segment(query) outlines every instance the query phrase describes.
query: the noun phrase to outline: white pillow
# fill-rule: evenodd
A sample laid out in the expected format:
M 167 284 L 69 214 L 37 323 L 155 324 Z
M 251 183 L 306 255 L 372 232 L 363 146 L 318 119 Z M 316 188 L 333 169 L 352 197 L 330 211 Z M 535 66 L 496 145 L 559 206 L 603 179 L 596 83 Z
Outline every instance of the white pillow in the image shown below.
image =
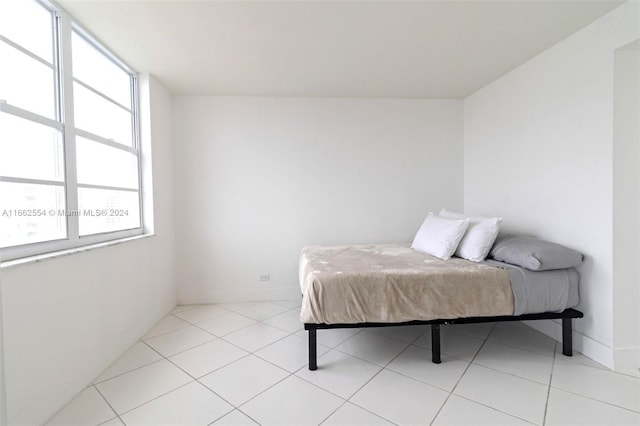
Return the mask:
M 437 216 L 430 212 L 427 216 L 417 233 L 411 246 L 412 249 L 432 255 L 445 260 L 449 259 L 456 249 L 466 230 L 469 223 L 469 218 L 457 219 L 453 219 Z
M 459 244 L 455 253 L 456 256 L 469 260 L 477 262 L 483 261 L 487 256 L 497 237 L 502 218 L 496 217 L 469 217 L 461 213 L 450 212 L 443 208 L 438 215 L 445 218 L 456 219 L 469 218 L 470 222 L 465 234 Z

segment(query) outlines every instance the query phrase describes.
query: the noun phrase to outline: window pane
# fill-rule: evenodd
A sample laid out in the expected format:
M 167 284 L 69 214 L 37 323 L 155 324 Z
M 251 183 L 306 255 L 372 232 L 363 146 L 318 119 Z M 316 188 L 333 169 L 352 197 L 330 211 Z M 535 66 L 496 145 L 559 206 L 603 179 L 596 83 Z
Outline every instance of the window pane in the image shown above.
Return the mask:
M 73 76 L 78 79 L 131 110 L 131 80 L 129 74 L 100 52 L 82 37 L 75 32 L 72 33 Z
M 0 34 L 49 62 L 53 64 L 53 43 L 52 16 L 51 12 L 32 0 L 24 1 L 0 1 Z
M 53 68 L 43 64 L 5 43 L 0 40 L 0 99 L 5 100 L 10 104 L 53 119 L 55 118 L 54 77 Z
M 140 227 L 139 197 L 138 192 L 109 190 L 86 188 L 78 188 L 79 216 L 79 232 L 81 236 L 136 228 Z
M 138 169 L 137 156 L 128 152 L 114 148 L 105 145 L 85 138 L 76 137 L 77 167 L 78 182 L 82 184 L 89 184 L 138 189 Z
M 57 181 L 63 182 L 64 178 L 64 154 L 61 134 L 58 130 L 18 117 L 0 112 L 0 176 L 16 177 Z
M 128 146 L 132 146 L 132 117 L 129 112 L 99 96 L 77 83 L 74 83 L 74 96 L 75 126 L 79 128 L 105 138 Z
M 5 247 L 66 238 L 66 218 L 64 214 L 65 205 L 63 187 L 59 186 L 26 184 L 18 183 L 0 182 L 0 247 Z

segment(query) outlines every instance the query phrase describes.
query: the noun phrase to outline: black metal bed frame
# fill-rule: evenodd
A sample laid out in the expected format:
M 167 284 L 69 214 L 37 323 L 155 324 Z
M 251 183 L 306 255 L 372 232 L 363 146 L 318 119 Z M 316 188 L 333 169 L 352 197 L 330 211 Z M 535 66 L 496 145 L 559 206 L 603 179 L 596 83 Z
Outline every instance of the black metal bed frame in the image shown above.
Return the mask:
M 570 307 L 561 312 L 549 312 L 516 316 L 473 317 L 450 319 L 438 319 L 426 321 L 422 321 L 418 320 L 398 323 L 374 323 L 338 324 L 324 324 L 304 323 L 304 329 L 308 331 L 308 344 L 309 370 L 317 370 L 317 330 L 322 329 L 379 327 L 414 325 L 431 325 L 432 353 L 432 362 L 437 364 L 441 363 L 440 346 L 440 325 L 445 324 L 462 324 L 492 322 L 515 321 L 541 320 L 552 319 L 562 319 L 562 334 L 563 354 L 566 356 L 572 356 L 572 319 L 584 317 L 583 313 Z

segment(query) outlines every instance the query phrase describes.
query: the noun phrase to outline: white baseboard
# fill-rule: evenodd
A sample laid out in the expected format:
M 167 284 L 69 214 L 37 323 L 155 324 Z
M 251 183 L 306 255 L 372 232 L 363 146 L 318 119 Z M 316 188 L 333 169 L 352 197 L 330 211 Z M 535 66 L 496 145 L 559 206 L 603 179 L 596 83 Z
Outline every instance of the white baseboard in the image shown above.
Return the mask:
M 573 349 L 601 364 L 611 369 L 614 369 L 614 352 L 612 348 L 597 341 L 574 330 L 573 333 Z M 562 328 L 561 323 L 554 320 L 536 320 L 534 321 L 524 321 L 528 326 L 549 336 L 559 342 L 562 342 Z

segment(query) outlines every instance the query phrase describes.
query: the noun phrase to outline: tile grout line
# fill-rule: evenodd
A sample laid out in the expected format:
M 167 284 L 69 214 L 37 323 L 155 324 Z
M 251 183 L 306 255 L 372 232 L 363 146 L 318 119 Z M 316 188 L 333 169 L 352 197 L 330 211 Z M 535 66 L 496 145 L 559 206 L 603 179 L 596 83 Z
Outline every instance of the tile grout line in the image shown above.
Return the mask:
M 106 382 L 119 377 L 138 370 L 148 366 L 159 362 L 163 360 L 162 359 L 158 359 L 153 361 L 118 374 L 98 382 L 95 381 L 90 384 L 94 386 L 100 385 Z M 146 344 L 144 342 L 140 341 L 140 343 Z M 154 350 L 154 352 L 156 352 L 157 353 L 158 352 Z
M 177 390 L 183 387 L 196 382 L 201 385 L 235 409 L 236 406 L 208 387 L 193 376 L 164 356 L 156 351 L 156 352 L 172 365 L 180 370 L 193 379 L 193 380 L 187 383 L 160 395 L 134 408 L 123 413 L 125 414 L 151 402 L 159 398 Z M 237 361 L 249 355 L 248 354 L 239 359 L 235 361 Z M 155 350 L 154 348 L 150 347 L 150 349 Z M 201 377 L 203 377 L 210 373 L 208 373 Z M 225 365 L 226 366 L 232 363 L 230 363 Z M 225 415 L 229 413 L 228 411 Z M 218 420 L 217 418 L 214 422 Z M 212 371 L 216 371 L 217 369 Z
M 317 424 L 319 426 L 326 422 L 326 421 L 348 402 L 347 400 L 343 399 L 341 403 L 336 409 L 331 412 L 325 417 Z
M 481 402 L 476 401 L 468 397 L 456 394 L 454 396 L 484 407 L 501 414 L 512 418 L 517 419 L 531 425 L 542 426 L 531 421 L 510 413 L 508 413 L 497 408 L 486 404 Z
M 195 324 L 191 324 L 192 326 L 204 331 L 210 334 L 215 336 L 216 338 L 221 339 L 225 336 L 232 334 L 238 331 L 240 331 L 259 323 L 259 322 L 253 319 L 251 320 L 256 321 L 252 324 L 249 324 L 245 326 L 243 326 L 237 329 L 222 336 L 218 336 L 211 332 L 197 325 L 202 323 L 202 322 Z M 204 322 L 209 321 L 211 320 L 205 320 L 207 321 L 202 321 Z M 252 318 L 246 317 L 247 318 L 251 319 Z M 217 318 L 213 318 L 211 319 L 215 319 Z
M 383 371 L 387 369 L 388 365 L 392 363 L 396 359 L 403 353 L 412 346 L 414 342 L 421 338 L 429 330 L 424 330 L 426 331 L 416 337 L 402 350 L 388 362 L 376 373 L 368 380 L 363 384 L 346 399 L 345 402 L 326 418 L 322 421 L 324 422 L 340 408 L 346 404 L 349 403 L 374 415 L 381 418 L 390 423 L 396 425 L 396 423 L 361 406 L 351 400 L 356 395 Z M 364 327 L 362 330 L 339 344 L 336 347 L 367 330 Z M 380 367 L 380 365 L 371 362 L 349 354 L 345 354 L 361 360 L 373 365 Z M 336 350 L 342 353 L 345 353 L 333 347 L 332 350 Z M 387 370 L 393 372 L 393 370 Z
M 325 418 L 321 423 L 325 421 L 347 402 L 350 402 L 360 408 L 364 408 L 356 404 L 351 401 L 351 398 L 361 390 L 365 386 L 386 368 L 379 365 L 353 356 L 354 357 L 370 364 L 380 369 L 375 374 L 347 398 L 341 396 L 330 390 L 324 388 L 315 383 L 308 380 L 303 377 L 298 376 L 297 373 L 302 370 L 306 367 L 308 367 L 308 363 L 307 363 L 297 370 L 293 375 L 309 384 L 314 386 L 344 401 L 343 403 Z M 354 337 L 364 330 L 363 328 L 361 331 L 346 339 L 341 344 Z M 329 353 L 333 350 L 338 350 L 334 347 L 318 358 L 320 358 Z M 352 356 L 349 354 L 345 354 L 348 356 Z M 388 421 L 390 420 L 384 419 Z
M 264 321 L 279 315 L 283 314 L 297 308 L 292 308 L 285 311 L 266 318 L 262 320 L 259 320 L 237 312 L 232 312 L 245 317 L 254 321 L 256 323 L 245 326 L 226 334 L 222 336 L 217 336 L 210 332 L 196 325 L 203 322 L 210 321 L 208 320 L 202 321 L 198 323 L 191 325 L 208 333 L 215 337 L 224 341 L 246 352 L 253 354 L 257 351 L 262 349 L 286 338 L 290 335 L 296 333 L 301 330 L 293 332 L 268 324 L 264 323 Z M 232 334 L 243 330 L 257 324 L 261 324 L 270 327 L 275 328 L 288 334 L 253 351 L 249 351 L 245 349 L 224 338 Z M 220 318 L 219 317 L 215 317 L 210 319 Z
M 552 369 L 555 358 L 556 344 L 559 343 L 554 341 L 554 355 L 544 355 L 538 352 L 528 350 L 513 346 L 507 345 L 500 343 L 488 340 L 490 336 L 493 332 L 493 328 L 485 339 L 485 341 L 471 361 L 467 361 L 468 362 L 473 363 L 477 355 L 482 349 L 486 343 L 492 344 L 496 344 L 534 354 L 542 357 L 546 357 L 552 359 Z M 547 383 L 540 382 L 527 377 L 524 377 L 514 373 L 505 371 L 492 367 L 484 365 L 485 364 L 476 363 L 476 365 L 507 375 L 522 379 L 530 382 L 542 385 L 547 385 Z M 460 358 L 447 354 L 449 356 L 466 361 L 464 359 Z M 499 323 L 494 323 L 494 329 L 498 324 Z
M 429 386 L 447 393 L 451 392 L 447 389 L 441 387 L 410 376 L 401 372 L 391 369 L 385 367 L 387 370 L 396 374 L 400 375 L 404 377 L 421 383 Z M 429 360 L 425 359 L 425 363 Z M 464 361 L 467 362 L 468 364 L 468 361 Z
M 217 336 L 211 332 L 198 326 L 197 324 L 219 318 L 220 318 L 228 314 L 221 315 L 196 323 L 192 323 L 182 319 L 192 326 L 214 337 L 214 339 L 183 350 L 174 354 L 168 355 L 171 357 L 201 346 L 202 346 L 215 340 L 222 340 L 227 343 L 232 345 L 237 348 L 249 353 L 253 354 L 254 352 L 279 341 L 287 337 L 291 334 L 297 333 L 299 330 L 295 332 L 291 332 L 272 325 L 266 324 L 263 321 L 274 317 L 283 313 L 284 313 L 297 308 L 293 308 L 284 312 L 274 315 L 263 320 L 259 320 L 240 314 L 239 314 L 256 322 L 254 324 L 250 324 L 232 332 L 228 333 L 223 336 Z M 250 351 L 235 344 L 224 338 L 225 337 L 236 332 L 243 330 L 257 324 L 262 324 L 274 328 L 289 334 L 271 342 L 266 345 L 256 349 L 255 351 Z M 152 349 L 169 361 L 168 357 L 166 357 L 153 348 Z M 183 327 L 183 328 L 164 334 L 167 334 L 182 330 L 189 327 Z M 152 338 L 143 341 L 147 346 L 152 347 L 145 341 L 152 339 Z
M 157 337 L 161 336 L 186 328 L 190 325 L 192 325 L 190 323 L 180 318 L 173 314 L 169 313 L 170 314 L 167 314 L 159 321 L 138 340 L 148 340 Z M 148 333 L 162 321 L 168 317 L 172 316 L 177 319 L 186 323 L 187 324 L 183 327 L 176 328 L 176 329 L 165 332 L 146 338 L 145 337 Z
M 200 321 L 195 322 L 193 321 L 189 321 L 183 318 L 179 317 L 176 317 L 187 323 L 191 326 L 196 326 L 197 328 L 197 324 L 209 321 L 220 318 L 233 313 L 244 316 L 244 315 L 236 313 L 237 312 L 227 311 L 227 313 L 222 313 L 215 316 L 210 317 Z
M 553 373 L 555 366 L 556 352 L 558 347 L 558 343 L 556 341 L 556 345 L 554 347 L 554 354 L 552 364 L 551 373 L 549 379 L 549 383 L 548 385 L 544 411 L 543 420 L 542 426 L 545 426 L 547 418 L 549 401 L 550 393 L 551 389 L 551 385 L 553 378 Z
M 487 342 L 490 336 L 496 328 L 496 322 L 493 326 L 483 341 L 482 345 L 478 349 L 475 353 L 473 357 L 466 367 L 464 371 L 460 376 L 456 383 L 449 392 L 445 400 L 439 408 L 430 423 L 431 426 L 436 420 L 442 411 L 442 410 L 447 403 L 451 396 L 464 376 L 465 375 L 475 359 Z
M 200 378 L 219 370 L 235 362 L 252 355 L 288 373 L 288 375 L 279 380 L 252 397 L 238 405 L 236 405 L 223 398 L 205 385 L 199 381 L 199 377 L 196 381 L 227 402 L 236 409 L 260 425 L 260 423 L 258 422 L 245 412 L 241 410 L 241 407 L 245 405 L 251 401 L 274 387 L 285 380 L 293 376 L 315 386 L 324 391 L 327 390 L 309 382 L 298 376 L 296 374 L 302 367 L 294 372 L 292 372 L 277 365 L 255 354 L 256 352 L 280 341 L 292 335 L 295 335 L 299 330 L 295 332 L 290 332 L 285 336 L 277 340 L 257 349 L 254 351 L 250 352 L 233 344 L 221 338 L 224 341 L 234 346 L 247 352 L 247 355 L 237 360 L 231 362 L 204 375 Z M 343 398 L 330 392 L 333 395 L 344 400 Z M 256 323 L 263 323 L 261 320 Z
M 237 348 L 249 353 L 249 354 L 253 354 L 258 351 L 263 349 L 288 337 L 292 334 L 295 334 L 284 331 L 288 334 L 271 342 L 252 351 L 250 351 L 236 344 L 221 337 L 219 339 Z
M 295 335 L 299 330 L 298 330 L 294 332 L 290 332 L 285 330 L 279 329 L 289 334 L 286 335 L 268 344 L 253 351 L 249 351 L 223 338 L 226 336 L 235 332 L 229 333 L 227 335 L 218 337 L 214 336 L 219 340 L 221 340 L 228 344 L 229 344 L 245 352 L 247 352 L 247 354 L 237 359 L 217 368 L 208 372 L 202 376 L 198 377 L 195 377 L 190 374 L 174 363 L 169 358 L 165 357 L 161 354 L 158 354 L 181 370 L 183 371 L 191 377 L 194 377 L 194 379 L 206 387 L 206 385 L 205 385 L 199 381 L 201 378 L 216 371 L 217 371 L 234 363 L 249 356 L 249 355 L 253 355 L 258 358 L 272 365 L 277 368 L 282 370 L 290 374 L 290 375 L 295 374 L 298 370 L 294 371 L 293 373 L 288 370 L 281 367 L 273 363 L 268 360 L 263 358 L 256 354 L 256 352 L 261 350 L 271 345 L 281 341 L 288 337 L 292 335 Z M 238 331 L 239 331 L 252 325 L 259 324 L 263 324 L 263 321 L 260 321 L 250 317 L 246 317 L 253 320 L 257 322 L 241 329 L 235 331 Z M 234 404 L 231 404 L 231 402 L 227 401 L 228 402 L 233 406 L 237 408 Z M 211 341 L 210 342 L 206 342 L 201 345 L 197 346 L 201 346 L 207 343 L 210 343 Z M 297 308 L 292 308 L 285 312 L 287 312 L 290 310 L 296 309 Z M 271 318 L 273 317 L 269 317 L 264 320 Z M 150 348 L 152 349 L 157 352 L 154 348 Z M 273 316 L 276 316 L 281 314 L 277 314 Z M 208 332 L 209 334 L 213 335 L 212 333 Z M 197 324 L 193 326 L 197 327 Z M 173 356 L 177 355 L 178 354 L 174 354 Z M 265 324 L 263 325 L 267 325 L 269 324 Z M 275 384 L 271 386 L 275 386 Z M 243 314 L 238 314 L 241 315 Z M 205 331 L 207 330 L 202 330 Z
M 584 398 L 593 401 L 608 405 L 613 407 L 631 412 L 631 413 L 640 414 L 640 406 L 638 411 L 609 402 L 586 395 L 567 389 L 553 385 L 550 378 L 549 390 L 554 389 Z M 588 368 L 609 374 L 613 373 L 636 380 L 636 381 L 640 382 L 640 378 L 637 378 L 618 373 L 613 370 L 605 369 L 588 365 L 575 360 L 566 360 L 567 357 L 554 357 L 554 368 L 556 364 L 556 360 L 565 360 L 569 365 Z M 561 343 L 557 341 L 558 349 Z M 553 369 L 552 371 L 552 378 L 553 376 Z M 557 351 L 555 352 L 557 356 Z
M 261 391 L 247 400 L 238 405 L 233 404 L 229 402 L 233 407 L 244 414 L 259 425 L 261 424 L 245 412 L 241 410 L 241 407 L 245 405 L 254 399 L 266 392 L 285 380 L 295 375 L 296 374 L 289 371 L 278 367 L 289 374 Z M 248 355 L 255 355 L 252 352 Z M 207 385 L 202 384 L 205 386 Z
M 264 361 L 269 363 L 274 366 L 290 373 L 293 374 L 297 373 L 302 367 L 297 368 L 295 371 L 291 372 L 291 371 L 272 362 L 268 359 L 256 353 L 283 340 L 292 336 L 301 337 L 297 335 L 297 332 L 292 332 L 286 336 L 275 341 L 250 353 L 252 355 Z M 318 345 L 330 349 L 326 352 L 330 352 L 333 348 L 329 348 L 323 345 Z
M 175 388 L 168 391 L 149 400 L 125 411 L 121 414 L 119 416 L 125 415 L 156 400 L 182 388 L 187 386 L 195 382 L 196 382 L 196 380 L 192 380 Z
M 288 335 L 252 352 L 247 351 L 221 338 L 223 340 L 231 345 L 232 345 L 247 352 L 247 355 L 213 370 L 195 380 L 214 394 L 219 397 L 233 407 L 233 410 L 221 417 L 208 424 L 210 425 L 216 422 L 225 416 L 236 410 L 246 416 L 258 425 L 261 425 L 258 421 L 242 410 L 241 407 L 290 377 L 295 375 L 296 372 L 292 372 L 256 355 L 255 352 L 273 344 L 285 338 L 295 334 L 295 333 L 289 333 Z M 201 378 L 241 360 L 250 356 L 251 355 L 281 370 L 287 372 L 286 376 L 261 391 L 247 400 L 238 405 L 237 405 L 226 399 L 200 381 Z M 262 323 L 260 321 L 255 323 Z
M 167 356 L 164 355 L 154 348 L 146 341 L 141 341 L 143 342 L 152 349 L 162 356 L 167 359 L 174 356 L 178 355 L 206 344 L 222 338 L 220 338 L 208 332 L 206 333 L 213 337 L 213 338 L 214 339 L 203 342 L 191 347 L 187 348 L 175 353 L 173 353 Z
M 406 344 L 406 342 L 402 342 L 408 346 L 405 347 L 396 355 L 389 361 L 385 364 L 383 365 L 361 357 L 360 356 L 349 353 L 337 348 L 331 348 L 331 350 L 334 350 L 346 355 L 353 357 L 357 359 L 368 363 L 382 368 L 384 369 L 390 363 L 398 356 L 412 346 L 411 344 Z
M 168 361 L 168 362 L 193 379 L 193 381 L 196 381 L 204 386 L 208 389 L 210 389 L 205 385 L 199 381 L 199 380 L 207 375 L 227 366 L 235 362 L 248 357 L 252 353 L 248 353 L 237 359 L 208 372 L 202 376 L 196 377 L 191 374 L 175 363 L 169 358 L 164 356 L 156 351 L 160 356 L 163 356 L 164 360 Z M 231 402 L 224 400 L 227 402 L 233 406 L 235 406 Z M 151 346 L 150 348 L 155 351 Z M 211 392 L 215 393 L 212 389 Z M 220 396 L 217 393 L 215 394 Z
M 455 389 L 468 369 L 472 364 L 498 372 L 507 375 L 521 379 L 529 382 L 538 384 L 543 385 L 542 383 L 511 373 L 496 369 L 497 368 L 488 367 L 481 364 L 474 364 L 475 359 L 484 346 L 485 343 L 497 343 L 495 342 L 490 342 L 489 338 L 495 330 L 499 323 L 494 323 L 494 326 L 491 331 L 486 337 L 485 341 L 476 354 L 473 358 L 469 365 L 454 388 L 452 389 L 451 394 L 455 391 Z M 455 395 L 480 405 L 484 406 L 493 410 L 509 416 L 513 417 L 531 424 L 536 424 L 515 414 L 509 413 L 497 408 L 475 400 L 456 394 Z M 531 351 L 526 352 L 534 353 L 539 354 L 535 352 Z M 555 343 L 554 345 L 554 354 L 555 352 Z M 552 366 L 553 369 L 553 363 Z
M 342 344 L 360 334 L 367 331 L 365 327 L 362 330 L 329 350 L 323 356 L 332 351 L 335 350 L 348 356 L 351 356 L 355 358 L 377 367 L 381 367 L 373 376 L 357 389 L 347 398 L 340 397 L 344 402 L 339 406 L 319 423 L 319 426 L 325 422 L 342 407 L 348 403 L 350 403 L 386 421 L 396 425 L 396 423 L 389 420 L 358 405 L 351 401 L 351 398 L 361 391 L 369 383 L 383 371 L 385 370 L 388 365 L 410 347 L 411 343 L 409 344 L 394 357 L 382 367 L 378 364 L 372 362 L 350 354 L 341 351 L 336 347 Z M 300 378 L 329 392 L 337 396 L 333 392 L 319 386 L 312 382 L 307 381 L 302 376 Z M 413 342 L 421 337 L 424 333 L 414 339 Z M 304 366 L 298 370 L 299 371 L 304 368 Z M 377 335 L 381 337 L 386 337 L 384 336 Z M 396 341 L 398 340 L 390 339 Z
M 270 319 L 288 312 L 299 308 L 293 307 L 295 308 L 288 308 L 274 303 L 272 303 L 278 306 L 285 309 L 286 310 L 262 319 L 253 318 L 246 314 L 238 312 L 239 311 L 234 311 L 236 314 L 244 316 L 258 322 L 263 322 L 266 320 Z M 252 306 L 250 306 L 241 309 L 245 309 L 250 307 Z M 257 302 L 260 303 L 266 303 L 264 302 Z M 273 302 L 265 302 L 267 303 L 271 303 Z M 270 324 L 266 324 L 264 325 L 268 325 Z
M 564 356 L 558 358 L 559 360 L 563 360 L 572 365 L 583 367 L 587 367 L 594 370 L 608 373 L 617 375 L 623 377 L 640 380 L 640 377 L 614 370 L 607 367 L 598 363 L 598 366 L 590 365 L 589 363 L 577 360 L 572 357 Z M 577 352 L 585 357 L 590 361 L 597 363 L 598 362 L 587 357 L 583 353 Z M 560 345 L 562 342 L 556 342 Z
M 450 393 L 453 395 L 456 388 L 472 364 L 475 365 L 518 378 L 534 383 L 542 385 L 542 383 L 511 373 L 506 372 L 479 364 L 475 364 L 474 362 L 477 356 L 484 347 L 486 343 L 496 343 L 494 342 L 489 342 L 489 338 L 494 331 L 498 324 L 494 322 L 494 326 L 485 339 L 482 346 L 478 350 L 460 378 Z M 497 408 L 475 400 L 456 394 L 455 396 L 459 397 L 501 413 L 508 416 L 524 421 L 530 424 L 536 424 L 515 414 L 509 413 Z M 527 351 L 531 353 L 536 353 L 531 351 Z M 555 352 L 555 345 L 554 350 Z
M 227 415 L 234 411 L 235 411 L 236 408 L 232 406 L 232 408 L 230 411 L 226 412 L 220 416 L 216 418 L 212 421 L 208 423 L 207 422 L 207 426 L 211 426 L 212 425 L 223 418 Z
M 450 393 L 451 391 L 445 388 L 439 386 L 408 375 L 402 372 L 393 369 L 386 367 L 386 369 L 397 374 L 401 375 L 405 377 L 422 383 L 443 391 L 443 392 Z M 443 352 L 440 353 L 447 357 L 451 358 L 455 361 L 461 361 L 470 365 L 471 361 L 456 357 Z M 429 356 L 431 355 L 431 350 L 432 349 L 414 345 L 411 345 L 405 349 L 409 350 L 411 347 L 428 352 Z M 428 357 L 425 358 L 425 362 L 431 362 Z M 461 376 L 464 375 L 464 371 Z
M 556 343 L 559 343 L 554 340 L 553 345 L 554 349 L 549 354 L 545 354 L 540 352 L 530 350 L 520 347 L 508 344 L 502 342 L 492 341 L 488 341 L 489 344 L 494 345 L 502 346 L 509 349 L 514 349 L 518 351 L 524 352 L 542 357 L 550 358 L 555 358 L 555 353 Z
M 365 327 L 364 332 L 370 333 L 375 335 L 383 337 L 402 343 L 407 343 L 411 346 L 415 341 L 421 337 L 426 333 L 428 329 L 425 329 L 423 333 L 422 333 L 417 337 L 415 338 L 410 342 L 392 337 L 390 337 L 381 333 L 377 333 L 372 330 L 379 329 L 392 328 L 393 326 L 389 327 L 376 327 L 366 328 Z M 416 328 L 420 326 L 415 326 Z M 398 326 L 401 327 L 403 326 Z
M 542 356 L 545 356 L 550 358 L 554 356 L 553 355 L 547 354 L 540 352 L 535 351 L 521 347 L 510 344 L 507 342 L 502 342 L 492 341 L 488 343 L 490 343 L 497 344 L 514 349 L 516 349 L 527 352 Z M 555 351 L 555 344 L 559 342 L 555 341 L 556 340 L 549 337 L 553 342 L 554 346 L 554 353 Z M 532 330 L 537 331 L 537 330 L 532 329 Z
M 270 389 L 279 383 L 293 375 L 299 370 L 292 372 L 275 364 L 270 361 L 259 356 L 255 352 L 263 349 L 266 347 L 276 343 L 296 333 L 291 333 L 286 336 L 271 343 L 263 347 L 256 349 L 256 351 L 250 352 L 237 346 L 232 343 L 224 341 L 248 353 L 246 355 L 240 358 L 213 370 L 198 378 L 195 380 L 203 385 L 222 398 L 222 397 L 209 388 L 203 383 L 200 382 L 200 379 L 212 373 L 250 356 L 252 355 L 261 360 L 268 363 L 273 366 L 289 374 L 280 380 L 276 382 L 257 394 L 252 397 L 246 401 L 237 406 L 229 401 L 225 400 L 235 408 L 239 410 L 241 406 Z M 243 412 L 243 414 L 247 414 Z
M 207 304 L 195 305 L 197 307 L 189 309 L 175 313 L 170 313 L 166 315 L 172 315 L 179 319 L 188 323 L 194 326 L 197 326 L 197 324 L 219 318 L 227 315 L 232 313 L 248 318 L 257 322 L 263 322 L 263 321 L 285 313 L 298 308 L 288 308 L 284 306 L 277 304 L 273 302 L 250 302 L 254 304 L 244 307 L 243 307 L 238 310 L 233 310 L 219 306 L 222 304 Z M 195 309 L 198 307 L 204 307 L 207 306 L 215 306 L 228 312 L 223 313 L 201 321 L 195 322 L 189 321 L 177 315 L 184 312 Z M 249 308 L 256 305 L 262 303 L 271 303 L 285 310 L 273 315 L 267 317 L 263 319 L 258 319 L 250 316 L 244 313 L 239 312 L 240 310 Z
M 578 396 L 588 400 L 598 402 L 603 404 L 630 412 L 636 414 L 640 414 L 640 410 L 638 411 L 631 409 L 618 405 L 592 397 L 585 395 L 569 390 L 554 386 L 551 386 L 552 389 L 559 390 L 563 392 Z
M 547 386 L 548 384 L 525 377 L 517 375 L 517 374 L 500 370 L 496 368 L 483 365 L 484 364 L 476 363 L 475 365 L 491 370 L 497 372 L 514 377 L 533 383 L 538 384 L 543 386 Z
M 596 361 L 589 358 L 583 353 L 573 350 L 590 361 L 594 362 L 598 364 L 597 366 L 592 365 L 587 362 L 577 360 L 572 356 L 563 356 L 556 359 L 564 361 L 572 365 L 589 368 L 597 371 L 604 372 L 631 379 L 640 380 L 640 376 L 636 376 L 611 369 L 601 364 Z M 556 342 L 560 345 L 563 342 Z M 560 346 L 559 346 L 557 352 L 561 352 L 559 350 Z
M 530 424 L 536 425 L 536 424 L 515 414 L 509 413 L 495 407 L 486 404 L 461 395 L 454 394 L 459 397 L 480 405 L 484 406 L 490 409 L 501 413 L 508 416 L 521 420 Z M 511 373 L 496 369 L 497 368 L 488 367 L 481 364 L 474 364 L 475 359 L 484 346 L 484 342 L 483 344 L 474 357 L 470 363 L 467 369 L 473 364 L 478 366 L 492 370 L 500 373 L 518 378 L 527 381 L 541 385 L 543 385 L 542 383 Z M 490 335 L 492 334 L 499 323 L 494 323 L 494 326 L 491 331 L 486 338 L 485 343 L 497 343 L 495 342 L 490 342 L 489 339 Z M 459 381 L 451 392 L 452 394 L 462 378 L 466 373 L 466 369 Z M 528 351 L 526 352 L 536 353 L 532 351 Z M 555 352 L 555 343 L 554 345 L 554 354 Z
M 193 379 L 193 381 L 186 384 L 197 382 L 228 403 L 235 408 L 235 405 L 223 398 L 205 385 L 198 380 L 200 379 L 193 376 L 176 364 L 173 361 L 156 351 L 160 356 L 163 356 L 164 360 L 168 361 L 169 363 L 177 368 Z M 237 361 L 244 358 L 250 354 L 248 354 L 236 360 Z M 203 377 L 211 373 L 208 373 L 201 377 Z M 179 389 L 181 386 L 173 390 Z M 231 364 L 232 363 L 226 364 L 224 366 Z M 150 348 L 155 351 L 151 346 Z M 217 369 L 212 371 L 216 371 Z M 174 390 L 170 391 L 171 392 Z
M 534 353 L 539 355 L 551 357 L 553 355 L 550 355 L 517 346 L 513 345 L 508 342 L 498 342 L 494 341 L 490 343 L 494 343 L 528 352 Z M 528 325 L 523 323 L 519 321 L 520 324 L 528 330 L 536 333 L 543 337 L 551 340 L 554 344 L 554 354 L 556 350 L 556 343 L 560 343 L 553 338 L 544 334 Z M 519 327 L 514 325 L 509 322 L 496 322 L 495 327 L 502 325 L 506 327 L 517 328 Z
M 244 415 L 250 419 L 258 425 L 261 426 L 261 423 L 256 419 L 255 419 L 249 415 L 249 414 L 244 411 L 239 407 L 236 407 L 235 410 L 236 410 Z
M 393 425 L 398 426 L 398 424 L 384 417 L 354 403 L 347 399 L 343 401 L 343 403 L 332 412 L 317 425 L 320 426 L 325 423 L 325 422 L 345 405 L 350 404 L 364 411 Z M 356 393 L 360 390 L 359 389 Z
M 336 348 L 352 338 L 364 332 L 364 328 L 351 328 L 347 329 L 338 329 L 341 330 L 359 330 L 354 334 L 340 341 L 334 345 L 332 346 L 324 345 L 318 342 L 317 344 L 327 347 L 331 350 L 336 349 Z M 304 336 L 299 336 L 306 340 L 308 339 L 308 331 L 303 329 L 295 333 L 296 334 L 302 331 L 304 332 Z M 316 331 L 325 330 L 331 330 L 329 329 L 319 329 Z
M 456 324 L 442 324 L 447 327 L 445 329 L 456 334 L 474 338 L 480 340 L 486 340 L 493 331 L 497 323 L 486 322 L 484 323 L 478 323 Z M 479 337 L 476 333 L 476 335 L 463 331 L 465 326 L 480 325 L 484 324 L 492 324 L 488 331 L 484 337 Z
M 195 382 L 199 383 L 201 385 L 213 394 L 228 404 L 232 407 L 232 410 L 226 413 L 218 418 L 211 423 L 213 423 L 225 416 L 231 412 L 238 408 L 235 404 L 225 398 L 203 383 L 198 379 L 195 379 L 194 383 Z
M 111 404 L 107 399 L 97 387 L 98 386 L 92 385 L 105 402 L 112 410 L 116 415 L 115 419 L 116 418 L 118 418 L 121 422 L 121 423 L 126 425 L 126 424 L 122 419 L 120 416 L 120 414 L 115 410 Z M 114 419 L 110 419 L 109 421 L 113 420 Z M 104 423 L 106 422 L 101 422 Z
M 472 360 L 465 359 L 458 356 L 453 355 L 443 350 L 441 344 L 441 355 L 444 355 L 454 359 L 470 363 L 471 361 Z M 431 352 L 433 348 L 414 344 L 410 345 L 415 347 L 430 352 Z M 483 340 L 476 337 L 470 336 L 463 336 L 466 337 L 472 337 L 476 340 Z M 478 351 L 480 350 L 482 346 L 478 349 Z

